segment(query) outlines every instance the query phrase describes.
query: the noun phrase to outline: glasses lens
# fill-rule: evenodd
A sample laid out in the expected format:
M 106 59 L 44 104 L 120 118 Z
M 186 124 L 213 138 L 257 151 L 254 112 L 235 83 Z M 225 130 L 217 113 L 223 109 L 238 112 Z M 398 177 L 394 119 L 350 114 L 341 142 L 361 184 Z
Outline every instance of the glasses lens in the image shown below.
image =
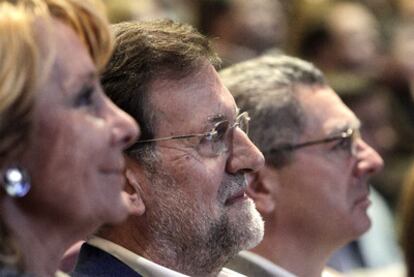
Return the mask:
M 215 127 L 216 134 L 213 140 L 213 141 L 217 142 L 219 141 L 223 141 L 226 135 L 227 131 L 229 127 L 229 123 L 228 121 L 225 121 L 218 123 Z
M 351 153 L 354 157 L 357 153 L 358 147 L 358 139 L 360 139 L 361 135 L 360 136 L 360 131 L 358 129 L 354 129 L 352 133 L 352 146 Z
M 247 134 L 248 134 L 249 128 L 249 122 L 250 118 L 247 113 L 242 113 L 238 118 L 238 122 L 237 122 L 240 129 Z
M 226 120 L 217 124 L 214 129 L 215 130 L 214 135 L 210 141 L 210 154 L 217 155 L 221 153 L 225 150 L 226 146 L 226 144 L 225 140 L 229 126 L 229 124 Z
M 219 155 L 222 153 L 227 151 L 230 138 L 229 133 L 230 129 L 233 129 L 233 127 L 239 127 L 243 132 L 248 133 L 248 123 L 250 119 L 247 113 L 243 113 L 238 116 L 234 125 L 230 126 L 230 123 L 227 121 L 223 121 L 216 124 L 214 130 L 210 134 L 208 141 L 208 145 L 210 146 L 210 150 L 211 154 L 215 155 Z
M 357 130 L 350 129 L 345 132 L 344 132 L 340 141 L 338 145 L 340 145 L 346 152 L 351 154 L 352 155 L 356 155 L 357 147 L 357 140 L 359 137 L 359 131 Z

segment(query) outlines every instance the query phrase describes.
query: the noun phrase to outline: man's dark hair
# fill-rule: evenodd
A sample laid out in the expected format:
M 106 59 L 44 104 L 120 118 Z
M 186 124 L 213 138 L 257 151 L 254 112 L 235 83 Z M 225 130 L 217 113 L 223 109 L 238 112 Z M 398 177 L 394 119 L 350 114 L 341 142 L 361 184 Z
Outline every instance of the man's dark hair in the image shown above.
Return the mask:
M 141 139 L 153 139 L 156 113 L 150 103 L 150 96 L 149 89 L 153 81 L 161 79 L 180 80 L 196 72 L 207 61 L 217 68 L 220 64 L 220 60 L 212 48 L 210 42 L 202 35 L 189 25 L 174 22 L 167 20 L 139 22 L 126 22 L 113 25 L 112 29 L 115 37 L 115 47 L 114 52 L 102 76 L 102 84 L 106 94 L 110 97 L 113 102 L 130 115 L 139 123 L 142 134 Z M 142 150 L 146 144 L 137 146 L 134 150 Z
M 264 56 L 235 65 L 221 71 L 220 74 L 224 83 L 233 95 L 240 109 L 249 112 L 252 121 L 250 125 L 249 134 L 252 140 L 264 154 L 267 164 L 277 167 L 282 167 L 290 161 L 291 153 L 282 151 L 270 151 L 284 145 L 297 142 L 305 130 L 306 124 L 306 115 L 296 95 L 296 89 L 298 85 L 313 86 L 326 86 L 323 74 L 311 64 L 296 58 L 282 55 L 280 56 Z

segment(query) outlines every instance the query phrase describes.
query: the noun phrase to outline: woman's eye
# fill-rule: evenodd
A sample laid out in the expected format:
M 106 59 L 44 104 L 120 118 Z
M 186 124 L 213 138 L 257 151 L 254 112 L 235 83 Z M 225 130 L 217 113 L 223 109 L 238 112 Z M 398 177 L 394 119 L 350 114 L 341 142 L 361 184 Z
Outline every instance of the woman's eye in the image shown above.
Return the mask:
M 79 94 L 77 98 L 75 100 L 75 106 L 78 107 L 91 106 L 93 103 L 93 96 L 95 91 L 94 87 L 85 87 Z

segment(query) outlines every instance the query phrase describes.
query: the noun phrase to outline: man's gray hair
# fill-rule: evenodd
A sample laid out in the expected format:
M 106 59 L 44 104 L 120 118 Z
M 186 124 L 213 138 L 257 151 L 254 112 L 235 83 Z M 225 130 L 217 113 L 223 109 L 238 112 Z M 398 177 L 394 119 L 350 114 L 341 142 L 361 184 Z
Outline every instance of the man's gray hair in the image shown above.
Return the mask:
M 279 56 L 264 56 L 240 63 L 225 69 L 220 72 L 223 82 L 233 95 L 240 109 L 244 111 L 248 111 L 252 120 L 249 133 L 252 140 L 264 154 L 267 163 L 276 167 L 285 166 L 290 160 L 291 154 L 271 150 L 288 143 L 297 142 L 304 131 L 306 126 L 306 119 L 305 112 L 296 95 L 296 87 L 300 85 L 309 86 L 325 86 L 326 82 L 322 72 L 310 63 L 297 58 L 281 55 Z

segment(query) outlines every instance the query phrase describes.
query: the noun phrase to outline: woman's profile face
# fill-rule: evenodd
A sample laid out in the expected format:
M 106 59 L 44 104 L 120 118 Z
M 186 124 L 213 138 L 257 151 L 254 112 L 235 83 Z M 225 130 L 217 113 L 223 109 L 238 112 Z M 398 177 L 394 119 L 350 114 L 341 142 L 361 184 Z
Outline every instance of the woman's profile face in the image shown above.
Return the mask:
M 95 67 L 86 49 L 74 32 L 67 26 L 55 20 L 55 28 L 52 35 L 57 50 L 55 60 L 49 76 L 38 92 L 34 112 L 34 131 L 29 148 L 23 159 L 23 165 L 28 171 L 32 181 L 32 189 L 22 202 L 31 213 L 47 214 L 64 223 L 84 223 L 89 226 L 118 222 L 126 218 L 128 212 L 127 199 L 122 190 L 125 180 L 123 174 L 125 162 L 121 152 L 129 143 L 137 138 L 138 129 L 132 118 L 117 108 L 103 93 Z

